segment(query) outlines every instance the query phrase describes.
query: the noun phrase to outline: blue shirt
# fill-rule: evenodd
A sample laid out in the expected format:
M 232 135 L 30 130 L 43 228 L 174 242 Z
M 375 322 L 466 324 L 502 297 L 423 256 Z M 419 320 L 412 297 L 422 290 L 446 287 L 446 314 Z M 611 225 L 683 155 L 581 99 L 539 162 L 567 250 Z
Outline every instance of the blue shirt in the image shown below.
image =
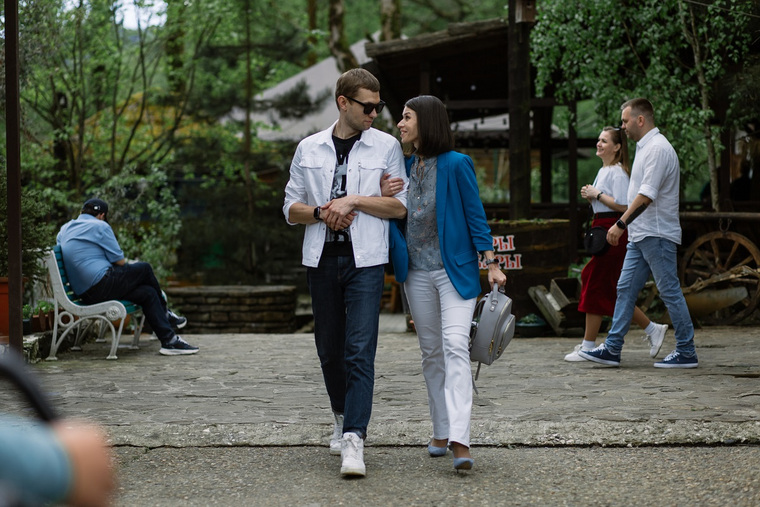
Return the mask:
M 89 214 L 80 214 L 78 218 L 67 223 L 62 227 L 57 237 L 57 242 L 61 247 L 64 264 L 73 290 L 80 295 L 99 282 L 114 263 L 124 259 L 124 255 L 109 224 Z

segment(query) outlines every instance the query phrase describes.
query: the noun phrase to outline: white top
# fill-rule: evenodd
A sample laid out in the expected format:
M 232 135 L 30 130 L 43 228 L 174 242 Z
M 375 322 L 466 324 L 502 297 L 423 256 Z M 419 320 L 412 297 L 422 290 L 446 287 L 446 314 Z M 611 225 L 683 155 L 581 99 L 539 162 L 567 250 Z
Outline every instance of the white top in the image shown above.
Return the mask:
M 291 206 L 297 202 L 313 206 L 325 205 L 330 199 L 337 156 L 331 136 L 337 120 L 331 127 L 306 138 L 299 143 L 290 167 L 290 178 L 286 186 L 283 212 L 287 221 Z M 394 196 L 406 207 L 408 184 L 402 151 L 398 140 L 389 134 L 371 128 L 363 132 L 352 148 L 348 160 L 346 190 L 349 195 L 381 196 L 380 180 L 383 174 L 390 174 L 391 178 L 400 177 L 405 183 L 403 190 Z M 356 268 L 386 264 L 389 260 L 389 226 L 388 221 L 359 211 L 350 226 L 350 232 Z M 322 221 L 305 226 L 302 264 L 309 267 L 317 267 L 323 252 L 327 225 Z
M 602 167 L 598 172 L 594 181 L 593 185 L 596 189 L 613 198 L 615 203 L 622 205 L 628 205 L 628 191 L 630 178 L 622 167 L 620 163 Z M 597 200 L 593 200 L 591 203 L 594 213 L 603 213 L 616 211 Z
M 629 241 L 637 242 L 652 236 L 666 239 L 681 244 L 681 230 L 679 216 L 679 198 L 680 170 L 678 157 L 674 149 L 667 139 L 660 133 L 659 129 L 655 127 L 638 142 L 631 174 L 631 179 L 628 192 L 628 200 L 630 204 L 638 194 L 644 195 L 653 201 L 642 214 L 628 225 Z

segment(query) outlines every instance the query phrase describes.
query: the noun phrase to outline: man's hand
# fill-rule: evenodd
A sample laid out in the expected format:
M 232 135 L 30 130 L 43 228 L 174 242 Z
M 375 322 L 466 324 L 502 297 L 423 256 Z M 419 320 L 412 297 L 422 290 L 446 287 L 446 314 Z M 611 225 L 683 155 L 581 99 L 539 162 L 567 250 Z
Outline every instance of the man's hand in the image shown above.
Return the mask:
M 106 435 L 100 427 L 89 423 L 69 420 L 55 422 L 52 429 L 68 454 L 72 469 L 73 483 L 68 501 L 70 505 L 79 506 L 93 506 L 110 505 L 115 487 L 112 452 L 107 443 Z
M 612 246 L 617 246 L 620 238 L 625 230 L 619 228 L 617 225 L 614 225 L 608 229 L 606 239 L 608 243 Z
M 354 206 L 351 202 L 351 196 L 348 196 L 332 200 L 321 207 L 321 217 L 327 226 L 336 231 L 345 229 L 350 226 L 357 214 L 354 210 Z
M 384 197 L 391 197 L 395 195 L 403 189 L 404 184 L 404 180 L 398 177 L 394 178 L 391 178 L 390 174 L 384 174 L 381 179 L 381 195 Z

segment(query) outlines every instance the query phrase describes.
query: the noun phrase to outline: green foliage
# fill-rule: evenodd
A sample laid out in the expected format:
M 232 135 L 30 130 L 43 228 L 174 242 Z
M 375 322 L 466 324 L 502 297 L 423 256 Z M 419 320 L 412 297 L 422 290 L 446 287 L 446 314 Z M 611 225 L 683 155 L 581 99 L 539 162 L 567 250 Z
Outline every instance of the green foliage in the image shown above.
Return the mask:
M 26 188 L 22 188 L 21 197 L 21 216 L 22 276 L 32 279 L 42 278 L 46 272 L 43 261 L 48 249 L 55 244 L 55 235 L 46 220 L 46 213 L 40 193 Z M 0 172 L 0 276 L 8 277 L 8 230 L 7 183 L 6 165 L 3 157 L 3 168 Z
M 655 106 L 657 124 L 670 140 L 679 154 L 684 175 L 705 181 L 707 177 L 707 146 L 703 128 L 715 117 L 714 105 L 704 108 L 698 80 L 699 72 L 694 47 L 689 45 L 691 33 L 698 43 L 702 68 L 709 87 L 717 89 L 727 74 L 746 54 L 750 37 L 748 13 L 755 7 L 751 0 L 720 0 L 704 6 L 677 0 L 648 0 L 616 3 L 614 10 L 606 0 L 589 0 L 581 3 L 558 0 L 547 0 L 538 3 L 539 17 L 532 34 L 532 59 L 537 68 L 536 86 L 539 92 L 552 93 L 560 100 L 594 99 L 597 113 L 603 124 L 619 124 L 619 106 L 627 99 L 640 96 L 648 97 Z M 719 127 L 713 127 L 711 141 L 718 146 Z M 689 20 L 692 12 L 695 18 L 694 25 Z
M 33 311 L 33 314 L 45 314 L 51 311 L 54 311 L 55 309 L 54 305 L 48 301 L 40 300 L 37 304 Z
M 179 234 L 181 229 L 180 208 L 163 168 L 154 167 L 148 175 L 137 175 L 132 168 L 127 168 L 101 186 L 91 188 L 87 195 L 105 200 L 109 206 L 108 220 L 127 259 L 144 261 L 151 264 L 159 281 L 165 281 L 171 273 L 171 269 L 176 263 L 176 250 L 179 245 Z M 76 208 L 81 210 L 81 202 Z

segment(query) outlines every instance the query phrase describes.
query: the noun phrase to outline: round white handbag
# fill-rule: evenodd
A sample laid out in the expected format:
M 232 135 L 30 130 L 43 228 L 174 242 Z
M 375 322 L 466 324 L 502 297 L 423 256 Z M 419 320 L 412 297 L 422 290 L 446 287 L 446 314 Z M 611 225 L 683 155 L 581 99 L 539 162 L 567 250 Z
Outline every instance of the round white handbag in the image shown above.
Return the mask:
M 479 363 L 475 379 L 477 380 L 481 363 L 489 365 L 499 358 L 513 337 L 515 329 L 515 318 L 512 312 L 512 300 L 502 292 L 498 291 L 498 285 L 494 284 L 492 291 L 486 294 L 477 304 L 474 312 L 470 335 L 470 360 Z

